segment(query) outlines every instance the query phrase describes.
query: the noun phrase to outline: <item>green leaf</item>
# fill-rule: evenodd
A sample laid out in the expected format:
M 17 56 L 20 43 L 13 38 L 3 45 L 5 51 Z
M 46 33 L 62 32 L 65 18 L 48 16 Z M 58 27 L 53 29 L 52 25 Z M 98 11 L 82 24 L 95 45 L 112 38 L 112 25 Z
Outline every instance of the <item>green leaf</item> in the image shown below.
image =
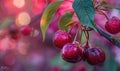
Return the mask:
M 75 0 L 73 4 L 73 7 L 81 23 L 82 24 L 88 27 L 90 27 L 94 29 L 95 29 L 95 25 L 93 21 L 94 21 L 94 13 L 95 15 L 94 7 L 92 1 L 93 0 Z
M 69 25 L 77 24 L 79 22 L 72 20 L 67 24 L 65 25 L 67 26 L 71 26 Z
M 44 12 L 43 13 L 43 14 L 40 21 L 40 25 L 42 33 L 43 41 L 45 38 L 46 32 L 49 25 L 52 19 L 52 18 L 60 5 L 62 1 L 57 1 L 55 2 L 54 2 L 48 5 Z
M 114 57 L 111 56 L 107 61 L 106 59 L 106 62 L 104 64 L 105 71 L 117 71 L 118 66 L 114 58 Z
M 12 18 L 5 18 L 1 24 L 0 25 L 0 30 L 6 28 L 11 24 L 12 24 L 12 20 L 13 22 Z
M 70 29 L 68 28 L 70 27 L 66 24 L 68 24 L 72 21 L 73 13 L 74 12 L 69 12 L 65 13 L 60 19 L 59 24 L 59 29 L 66 30 Z

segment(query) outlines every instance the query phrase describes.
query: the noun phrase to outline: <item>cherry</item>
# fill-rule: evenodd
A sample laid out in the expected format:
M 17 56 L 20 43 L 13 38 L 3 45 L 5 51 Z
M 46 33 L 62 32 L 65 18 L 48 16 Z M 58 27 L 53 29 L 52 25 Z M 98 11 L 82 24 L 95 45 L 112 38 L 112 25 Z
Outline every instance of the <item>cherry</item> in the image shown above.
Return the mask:
M 12 37 L 10 38 L 14 39 L 18 39 L 20 35 L 19 34 L 15 34 L 10 36 Z
M 23 26 L 22 28 L 21 26 L 20 32 L 25 36 L 30 35 L 31 31 L 31 27 L 29 26 Z
M 89 43 L 86 43 L 86 44 L 82 46 L 83 52 L 83 60 L 86 60 L 86 56 L 85 53 L 88 48 L 90 48 L 89 45 Z
M 67 43 L 72 43 L 73 39 L 72 39 L 71 35 L 66 32 L 62 30 L 58 30 L 55 34 L 53 38 L 53 42 L 56 47 L 61 48 Z
M 118 18 L 114 16 L 115 17 L 113 17 L 109 20 L 107 21 L 105 25 L 105 29 L 110 33 L 113 34 L 117 34 L 120 30 L 120 22 L 119 18 Z
M 13 39 L 18 39 L 19 37 L 19 29 L 16 25 L 12 24 L 9 28 L 10 37 Z
M 78 44 L 74 43 L 76 44 L 68 43 L 63 46 L 61 54 L 63 59 L 68 62 L 73 63 L 75 63 L 81 60 L 83 55 L 83 51 L 82 48 L 80 48 Z
M 19 29 L 16 25 L 12 24 L 9 28 L 9 33 L 12 35 L 19 33 Z
M 100 48 L 88 48 L 85 52 L 87 62 L 92 65 L 94 65 L 102 63 L 105 61 L 105 55 L 104 51 Z

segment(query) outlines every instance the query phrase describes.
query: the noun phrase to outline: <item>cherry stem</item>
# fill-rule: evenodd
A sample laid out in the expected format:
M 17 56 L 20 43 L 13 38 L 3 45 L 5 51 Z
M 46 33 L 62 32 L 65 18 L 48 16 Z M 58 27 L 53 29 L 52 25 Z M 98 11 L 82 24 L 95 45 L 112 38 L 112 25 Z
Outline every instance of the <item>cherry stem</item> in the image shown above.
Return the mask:
M 73 27 L 72 25 L 68 31 L 69 34 L 72 30 L 73 28 Z
M 89 46 L 89 32 L 85 29 L 87 29 L 86 26 L 81 26 L 83 27 L 84 30 L 85 28 L 84 32 L 85 38 L 86 36 L 86 42 L 87 40 L 86 45 Z
M 86 31 L 87 35 L 87 40 L 89 40 L 89 33 L 90 32 Z
M 83 31 L 81 27 L 80 32 L 80 39 L 79 43 L 81 43 L 82 37 L 82 35 Z
M 100 6 L 102 5 L 98 4 L 95 6 L 95 9 L 98 9 L 99 5 Z
M 74 38 L 73 45 L 75 43 L 79 32 L 79 27 L 78 30 Z
M 32 18 L 31 23 L 30 21 L 30 25 L 34 23 L 39 19 L 41 18 L 42 14 L 38 14 L 40 15 L 37 15 L 33 17 Z
M 86 45 L 88 48 L 89 46 L 89 42 L 87 40 Z
M 96 10 L 99 12 L 104 15 L 107 20 L 109 20 L 109 17 L 102 11 Z
M 87 42 L 89 41 L 89 33 L 86 31 L 84 31 L 84 32 Z
M 89 32 L 87 31 L 86 30 L 87 34 L 87 41 L 86 45 L 89 46 Z
M 84 27 L 82 24 L 83 30 L 84 28 L 84 33 L 88 42 L 89 39 L 89 32 L 85 29 L 87 29 L 85 25 Z
M 103 36 L 107 39 L 112 43 L 120 48 L 120 42 L 117 40 L 113 38 L 114 37 L 106 33 L 98 27 L 96 26 L 97 31 L 99 32 L 101 36 Z

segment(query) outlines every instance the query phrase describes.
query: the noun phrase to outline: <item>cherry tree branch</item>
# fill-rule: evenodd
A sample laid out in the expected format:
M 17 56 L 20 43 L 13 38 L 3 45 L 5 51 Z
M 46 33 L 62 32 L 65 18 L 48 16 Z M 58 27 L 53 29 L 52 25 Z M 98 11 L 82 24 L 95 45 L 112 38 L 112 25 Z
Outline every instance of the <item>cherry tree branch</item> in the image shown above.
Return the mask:
M 96 25 L 96 29 L 100 34 L 101 35 L 103 36 L 107 39 L 112 43 L 120 48 L 120 42 L 112 37 L 112 36 L 106 33 L 98 27 Z
M 32 18 L 30 24 L 30 25 L 34 23 L 39 19 L 41 18 L 42 14 L 39 14 L 33 17 Z

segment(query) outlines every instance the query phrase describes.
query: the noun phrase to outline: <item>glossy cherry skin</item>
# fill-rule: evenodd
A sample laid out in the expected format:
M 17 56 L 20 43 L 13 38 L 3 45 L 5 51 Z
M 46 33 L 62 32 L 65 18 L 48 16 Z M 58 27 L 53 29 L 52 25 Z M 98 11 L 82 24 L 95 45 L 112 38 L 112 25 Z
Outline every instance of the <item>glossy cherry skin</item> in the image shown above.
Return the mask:
M 31 27 L 29 26 L 24 26 L 20 28 L 20 30 L 21 34 L 25 36 L 30 35 L 31 31 Z
M 105 61 L 105 55 L 104 51 L 100 48 L 88 48 L 85 53 L 87 62 L 92 65 L 94 65 L 102 63 Z
M 73 41 L 72 37 L 71 36 L 71 35 L 66 32 L 62 30 L 58 30 L 55 34 L 53 38 L 53 42 L 56 47 L 61 48 L 67 43 L 72 43 Z
M 68 62 L 73 63 L 75 63 L 81 61 L 83 55 L 83 51 L 82 48 L 80 48 L 78 44 L 66 43 L 68 44 L 66 44 L 63 46 L 61 54 L 63 59 Z
M 112 34 L 116 34 L 120 32 L 120 22 L 119 18 L 115 17 L 112 17 L 111 19 L 106 22 L 105 27 L 105 28 L 108 32 Z
M 85 53 L 88 48 L 90 48 L 88 43 L 86 43 L 86 44 L 82 46 L 83 52 L 83 60 L 86 60 L 86 56 Z

